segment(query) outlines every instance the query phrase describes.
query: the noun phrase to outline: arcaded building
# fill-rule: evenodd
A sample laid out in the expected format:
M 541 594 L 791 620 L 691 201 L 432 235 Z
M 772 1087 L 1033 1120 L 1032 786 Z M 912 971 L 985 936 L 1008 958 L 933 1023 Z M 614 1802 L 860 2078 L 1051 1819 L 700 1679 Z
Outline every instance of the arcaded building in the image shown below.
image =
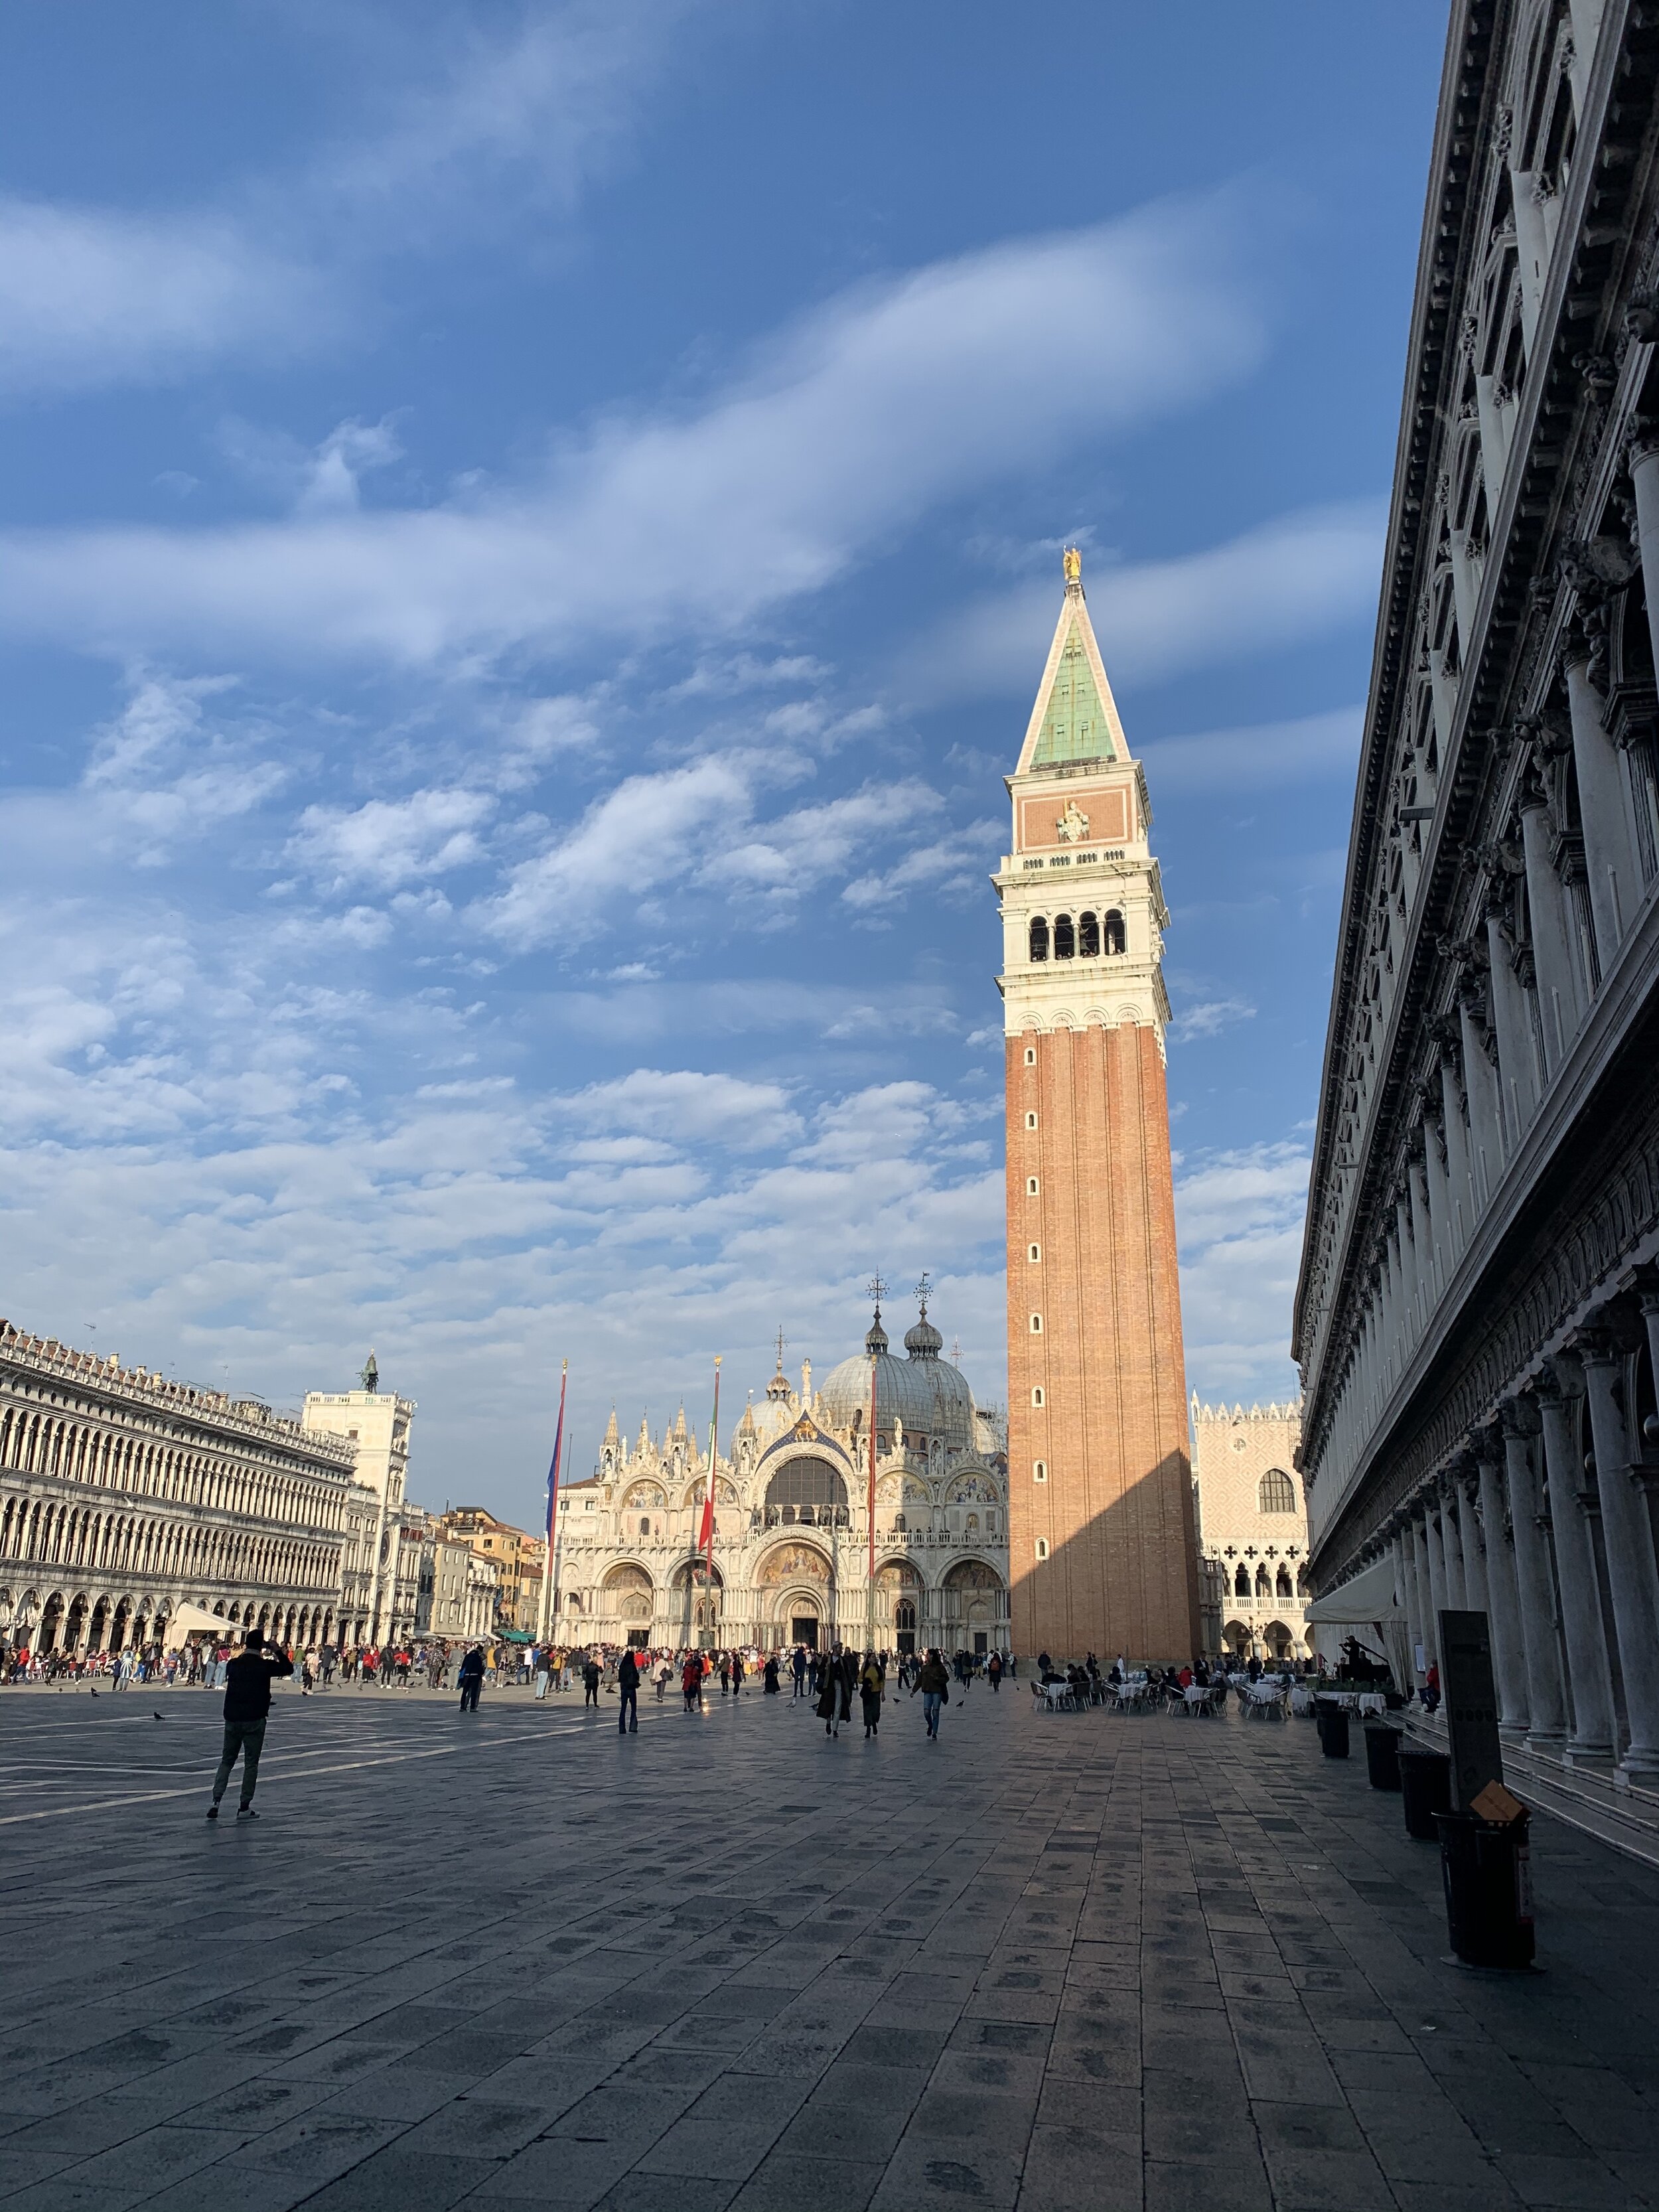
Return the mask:
M 1005 935 L 1002 973 L 1006 1060 L 1010 1537 L 1012 1633 L 1018 1651 L 1079 1658 L 1088 1652 L 1160 1662 L 1190 1659 L 1200 1648 L 1200 1622 L 1164 1057 L 1169 1006 L 1162 975 L 1163 933 L 1169 919 L 1149 839 L 1152 819 L 1145 774 L 1129 751 L 1087 610 L 1077 552 L 1068 550 L 1058 623 L 1009 791 L 1013 811 L 1010 848 L 995 878 Z
M 1311 1595 L 1308 1568 L 1308 1527 L 1302 1480 L 1294 1470 L 1300 1434 L 1300 1408 L 1294 1404 L 1209 1406 L 1194 1395 L 1190 1405 L 1200 1569 L 1207 1653 L 1277 1660 L 1307 1657 L 1314 1647 L 1305 1613 Z
M 356 1493 L 353 1446 L 274 1414 L 262 1401 L 205 1390 L 0 1324 L 0 1641 L 46 1652 L 118 1651 L 164 1640 L 183 1623 L 216 1619 L 297 1644 L 331 1639 L 337 1630 L 348 1508 Z
M 1533 1774 L 1634 1802 L 1659 1788 L 1659 1585 L 1652 1502 L 1659 1464 L 1659 748 L 1655 668 L 1659 565 L 1659 15 L 1632 0 L 1456 0 L 1432 151 L 1380 610 L 1339 940 L 1294 1339 L 1305 1389 L 1302 1455 L 1315 1582 L 1322 1595 L 1370 1577 L 1361 1613 L 1396 1605 L 1425 1660 L 1436 1656 L 1439 1611 L 1472 1607 L 1488 1614 L 1504 1732 Z

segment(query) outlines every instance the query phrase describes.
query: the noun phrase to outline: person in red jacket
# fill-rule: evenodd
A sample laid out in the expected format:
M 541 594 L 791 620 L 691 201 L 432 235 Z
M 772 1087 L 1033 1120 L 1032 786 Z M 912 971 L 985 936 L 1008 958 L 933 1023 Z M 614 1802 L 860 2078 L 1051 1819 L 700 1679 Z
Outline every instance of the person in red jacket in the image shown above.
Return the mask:
M 682 1671 L 682 1683 L 685 1712 L 702 1709 L 702 1683 L 704 1673 L 704 1662 L 699 1654 L 694 1652 L 688 1655 Z

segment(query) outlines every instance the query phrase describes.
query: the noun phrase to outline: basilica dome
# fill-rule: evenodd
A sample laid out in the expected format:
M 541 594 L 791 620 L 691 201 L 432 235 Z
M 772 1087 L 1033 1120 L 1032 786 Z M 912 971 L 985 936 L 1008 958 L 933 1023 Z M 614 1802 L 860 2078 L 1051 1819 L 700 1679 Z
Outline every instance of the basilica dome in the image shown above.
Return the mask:
M 884 1443 L 890 1440 L 895 1417 L 902 1423 L 907 1443 L 932 1444 L 936 1438 L 945 1450 L 969 1452 L 975 1449 L 975 1405 L 968 1382 L 957 1368 L 939 1357 L 944 1339 L 927 1322 L 924 1308 L 921 1322 L 906 1335 L 907 1358 L 893 1357 L 878 1314 L 866 1338 L 866 1351 L 834 1367 L 821 1386 L 821 1404 L 828 1424 L 839 1430 L 852 1426 L 856 1417 L 861 1428 L 868 1425 L 872 1355 L 876 1375 L 877 1428 Z

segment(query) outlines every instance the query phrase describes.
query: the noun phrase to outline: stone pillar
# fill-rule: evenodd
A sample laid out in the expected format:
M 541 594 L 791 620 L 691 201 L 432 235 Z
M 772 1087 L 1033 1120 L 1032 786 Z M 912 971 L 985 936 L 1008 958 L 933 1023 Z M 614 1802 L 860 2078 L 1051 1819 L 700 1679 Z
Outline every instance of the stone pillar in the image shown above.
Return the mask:
M 1443 1043 L 1440 1066 L 1447 1154 L 1447 1176 L 1451 1201 L 1452 1255 L 1459 1257 L 1468 1242 L 1478 1212 L 1471 1175 L 1468 1125 L 1465 1120 L 1462 1086 L 1449 1045 Z
M 1659 668 L 1659 426 L 1650 423 L 1632 441 L 1628 459 L 1635 495 L 1638 536 L 1644 579 L 1648 582 L 1647 612 L 1656 668 Z
M 1479 1475 L 1472 1467 L 1453 1475 L 1452 1492 L 1457 1517 L 1464 1577 L 1465 1603 L 1468 1610 L 1490 1613 L 1486 1554 L 1476 1506 Z
M 1553 1535 L 1573 1715 L 1573 1729 L 1565 1753 L 1569 1759 L 1599 1761 L 1611 1759 L 1614 1748 L 1613 1708 L 1594 1548 L 1587 1517 L 1579 1497 L 1579 1468 L 1571 1407 L 1561 1384 L 1576 1379 L 1575 1363 L 1558 1359 L 1556 1380 L 1535 1391 L 1542 1430 L 1547 1495 Z
M 1531 1723 L 1515 1562 L 1505 1531 L 1507 1516 L 1502 1462 L 1503 1443 L 1498 1430 L 1490 1427 L 1477 1433 L 1474 1447 L 1485 1553 L 1486 1601 L 1503 1733 L 1512 1737 L 1524 1737 Z
M 1430 1120 L 1425 1115 L 1424 1168 L 1436 1264 L 1437 1287 L 1442 1293 L 1455 1263 L 1457 1249 L 1453 1233 L 1451 1200 L 1446 1163 L 1442 1155 L 1444 1141 L 1443 1123 L 1438 1119 Z
M 1605 1549 L 1631 1741 L 1620 1765 L 1631 1778 L 1650 1787 L 1659 1773 L 1659 1571 L 1646 1503 L 1632 1470 L 1626 1425 L 1613 1391 L 1625 1359 L 1611 1343 L 1592 1336 L 1581 1347 L 1606 1543 Z
M 1405 1615 L 1409 1653 L 1419 1639 L 1416 1616 L 1414 1578 L 1409 1549 L 1410 1539 L 1410 1523 L 1401 1516 L 1396 1516 L 1391 1526 L 1391 1550 L 1395 1584 Z M 1402 1690 L 1409 1686 L 1401 1684 Z
M 1410 1657 L 1414 1675 L 1417 1670 L 1416 1650 L 1420 1645 L 1425 1652 L 1431 1648 L 1426 1609 L 1426 1568 L 1420 1541 L 1419 1525 L 1415 1518 L 1407 1513 L 1403 1522 L 1402 1544 L 1411 1649 Z
M 1540 791 L 1522 798 L 1521 810 L 1528 911 L 1548 1074 L 1559 1066 L 1577 1030 L 1580 1018 L 1575 965 L 1568 933 L 1565 893 L 1552 859 L 1553 833 L 1547 805 Z
M 1468 1603 L 1464 1571 L 1462 1532 L 1457 1512 L 1458 1490 L 1455 1481 L 1449 1476 L 1442 1479 L 1439 1490 L 1443 1570 L 1443 1603 L 1448 1609 L 1465 1610 Z
M 1499 916 L 1489 912 L 1486 922 L 1492 1011 L 1498 1039 L 1501 1085 L 1511 1151 L 1531 1122 L 1541 1094 L 1541 1072 L 1537 1068 L 1533 1035 L 1523 987 L 1515 971 L 1510 943 Z
M 1430 1657 L 1438 1661 L 1438 1621 L 1441 1612 L 1450 1606 L 1447 1590 L 1445 1554 L 1437 1499 L 1431 1488 L 1425 1504 L 1425 1531 L 1428 1565 L 1431 1635 Z
M 1462 1038 L 1464 1083 L 1471 1136 L 1473 1177 L 1478 1204 L 1484 1209 L 1501 1180 L 1506 1155 L 1498 1071 L 1493 1066 L 1473 984 L 1459 994 L 1459 1018 Z
M 1642 881 L 1636 860 L 1626 798 L 1623 767 L 1617 747 L 1602 726 L 1606 699 L 1590 680 L 1589 646 L 1574 646 L 1565 668 L 1589 896 L 1603 974 L 1611 968 L 1627 922 L 1642 896 Z
M 1440 1289 L 1434 1245 L 1434 1235 L 1424 1159 L 1413 1157 L 1407 1164 L 1407 1178 L 1414 1252 L 1417 1262 L 1420 1323 L 1425 1332 L 1437 1304 Z M 1425 1146 L 1432 1144 L 1433 1139 L 1425 1133 Z

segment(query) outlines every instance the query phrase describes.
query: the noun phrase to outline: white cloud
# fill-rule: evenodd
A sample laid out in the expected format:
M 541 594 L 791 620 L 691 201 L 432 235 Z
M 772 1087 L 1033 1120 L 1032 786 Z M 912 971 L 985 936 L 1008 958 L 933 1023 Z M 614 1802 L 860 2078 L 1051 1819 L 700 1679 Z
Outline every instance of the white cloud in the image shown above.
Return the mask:
M 1154 208 L 1110 225 L 996 247 L 853 291 L 786 331 L 753 371 L 698 414 L 609 420 L 560 449 L 539 483 L 418 512 L 356 513 L 211 529 L 14 532 L 0 542 L 0 615 L 12 627 L 97 648 L 173 646 L 289 655 L 365 654 L 417 665 L 525 644 L 728 633 L 781 601 L 822 586 L 940 501 L 1044 465 L 1082 437 L 1104 436 L 1196 399 L 1253 364 L 1261 349 L 1260 322 L 1243 294 L 1243 204 L 1225 198 Z M 1259 565 L 1241 556 L 1235 575 L 1206 580 L 1218 621 L 1249 623 L 1227 601 Z M 1303 587 L 1328 590 L 1332 544 Z M 1055 359 L 1089 362 L 1088 374 L 1056 375 Z
M 484 849 L 477 832 L 493 812 L 495 802 L 490 794 L 459 788 L 422 789 L 399 801 L 371 800 L 350 811 L 313 805 L 306 809 L 288 848 L 289 857 L 332 889 L 359 881 L 385 890 L 478 861 Z
M 570 216 L 588 181 L 618 158 L 637 119 L 641 98 L 668 66 L 678 27 L 694 11 L 681 0 L 611 0 L 609 5 L 534 6 L 500 31 L 475 18 L 416 40 L 396 9 L 376 25 L 366 11 L 334 11 L 325 20 L 337 39 L 361 41 L 354 77 L 380 104 L 348 144 L 319 152 L 294 172 L 226 186 L 215 207 L 143 213 L 0 196 L 0 394 L 167 380 L 222 358 L 256 355 L 263 368 L 339 337 L 376 311 L 364 268 L 398 251 L 430 252 L 489 217 L 497 230 L 514 212 L 534 219 L 544 234 L 550 215 Z M 434 81 L 409 83 L 410 58 L 435 54 Z
M 1182 1164 L 1175 1182 L 1188 1380 L 1201 1398 L 1252 1396 L 1278 1401 L 1294 1395 L 1298 1386 L 1289 1357 L 1291 1307 L 1299 1258 L 1310 1158 L 1301 1143 L 1279 1142 L 1206 1155 Z
M 96 732 L 82 787 L 91 799 L 93 838 L 101 846 L 115 836 L 141 866 L 161 865 L 179 844 L 202 839 L 272 798 L 289 779 L 283 763 L 261 754 L 271 734 L 258 720 L 210 720 L 207 703 L 234 690 L 233 679 L 220 678 L 179 678 L 140 672 L 122 712 Z M 58 801 L 60 813 L 74 802 Z
M 1163 791 L 1249 791 L 1318 778 L 1352 776 L 1357 766 L 1364 708 L 1358 704 L 1295 720 L 1231 728 L 1152 741 L 1139 749 L 1154 796 Z
M 1126 690 L 1221 661 L 1273 651 L 1375 612 L 1385 515 L 1381 501 L 1363 500 L 1293 512 L 1212 548 L 1170 560 L 1098 568 L 1085 576 L 1091 612 L 1113 684 Z M 906 680 L 935 697 L 1030 690 L 1054 628 L 1060 599 L 1053 578 L 977 600 L 908 649 L 901 671 Z
M 262 248 L 223 217 L 138 215 L 0 198 L 0 392 L 55 391 L 117 381 L 143 383 L 168 378 L 228 349 L 256 347 L 268 358 L 290 355 L 300 335 L 313 337 L 329 317 L 317 278 L 297 262 Z
M 1243 1021 L 1253 1018 L 1257 1010 L 1251 1002 L 1236 996 L 1176 1005 L 1170 1034 L 1176 1042 L 1213 1036 Z
M 743 1152 L 773 1149 L 799 1133 L 800 1121 L 786 1090 L 776 1084 L 758 1083 L 722 1074 L 638 1068 L 623 1079 L 592 1085 L 562 1103 L 564 1113 L 609 1131 L 623 1131 L 686 1146 L 714 1140 L 727 1150 Z

